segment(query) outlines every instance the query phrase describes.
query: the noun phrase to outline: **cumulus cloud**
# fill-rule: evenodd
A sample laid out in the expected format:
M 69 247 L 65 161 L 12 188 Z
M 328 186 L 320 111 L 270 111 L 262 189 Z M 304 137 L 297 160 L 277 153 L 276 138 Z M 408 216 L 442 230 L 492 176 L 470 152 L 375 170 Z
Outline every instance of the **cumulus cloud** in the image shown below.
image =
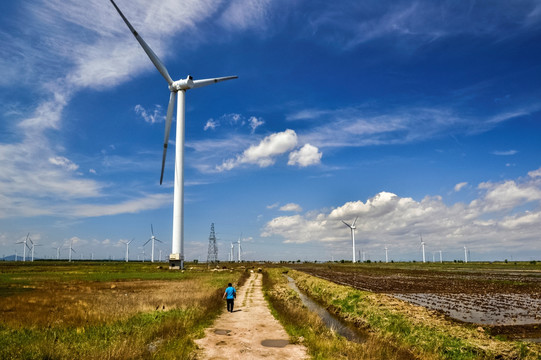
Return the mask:
M 305 144 L 302 148 L 297 151 L 294 151 L 289 154 L 289 158 L 288 165 L 297 165 L 301 167 L 307 167 L 307 166 L 319 164 L 321 159 L 322 155 L 318 148 L 309 144 Z
M 297 143 L 297 136 L 295 131 L 288 129 L 286 131 L 272 134 L 264 138 L 259 144 L 251 146 L 240 155 L 233 159 L 229 159 L 225 161 L 220 166 L 216 166 L 218 171 L 230 170 L 242 164 L 255 164 L 261 167 L 267 167 L 274 164 L 276 157 L 285 153 L 293 149 Z
M 477 198 L 469 203 L 459 203 L 447 205 L 441 196 L 428 196 L 420 200 L 404 197 L 388 192 L 381 192 L 365 201 L 360 200 L 347 202 L 331 210 L 319 211 L 310 211 L 303 215 L 281 216 L 268 221 L 260 234 L 265 237 L 277 236 L 283 238 L 284 242 L 296 243 L 317 242 L 326 244 L 335 243 L 346 243 L 349 239 L 348 232 L 340 221 L 359 217 L 357 223 L 358 240 L 365 249 L 375 249 L 390 243 L 395 249 L 399 247 L 405 251 L 418 251 L 418 234 L 422 233 L 428 247 L 449 251 L 454 248 L 459 250 L 465 245 L 477 252 L 511 250 L 528 247 L 541 248 L 538 244 L 539 222 L 541 216 L 541 168 L 530 173 L 529 177 L 495 183 L 484 182 L 478 186 L 479 192 Z M 487 248 L 486 243 L 490 242 L 491 246 Z M 308 239 L 306 232 L 311 233 Z
M 455 185 L 454 190 L 455 192 L 459 192 L 461 190 L 466 186 L 467 186 L 468 183 L 466 182 L 461 182 Z
M 289 203 L 285 205 L 281 207 L 280 206 L 280 211 L 291 212 L 300 212 L 302 211 L 302 207 L 300 205 L 293 203 Z

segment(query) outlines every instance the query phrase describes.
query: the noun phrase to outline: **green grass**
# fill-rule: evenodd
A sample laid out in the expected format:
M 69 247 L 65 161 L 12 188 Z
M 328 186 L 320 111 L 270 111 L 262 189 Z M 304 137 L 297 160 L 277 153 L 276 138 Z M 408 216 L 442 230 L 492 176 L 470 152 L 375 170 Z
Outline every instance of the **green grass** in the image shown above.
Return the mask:
M 315 300 L 333 309 L 339 316 L 350 319 L 364 325 L 376 334 L 408 348 L 412 350 L 417 356 L 430 358 L 459 360 L 482 359 L 493 359 L 498 356 L 511 359 L 540 359 L 539 347 L 529 344 L 519 344 L 502 342 L 488 337 L 472 328 L 455 324 L 437 317 L 434 314 L 409 305 L 400 305 L 398 301 L 385 296 L 354 289 L 350 287 L 339 285 L 295 271 L 288 272 L 297 282 L 297 286 L 307 293 Z
M 242 269 L 237 271 L 213 272 L 206 270 L 206 266 L 200 266 L 193 270 L 184 272 L 158 268 L 161 264 L 142 263 L 82 262 L 68 263 L 44 262 L 0 264 L 0 289 L 12 289 L 0 298 L 0 311 L 17 311 L 15 304 L 35 299 L 33 286 L 40 289 L 40 297 L 47 288 L 44 284 L 55 284 L 57 290 L 66 288 L 66 294 L 76 296 L 70 304 L 51 297 L 32 317 L 44 317 L 40 324 L 20 322 L 16 324 L 17 314 L 10 316 L 10 323 L 0 322 L 0 359 L 136 359 L 145 358 L 168 359 L 193 359 L 195 347 L 193 339 L 202 336 L 203 332 L 223 310 L 222 292 L 228 282 L 242 284 L 249 274 Z M 167 288 L 160 290 L 169 298 L 178 298 L 178 306 L 157 310 L 129 313 L 122 317 L 108 316 L 109 304 L 105 303 L 103 309 L 91 309 L 101 314 L 96 321 L 85 322 L 45 323 L 49 317 L 38 312 L 58 311 L 60 319 L 69 315 L 71 306 L 76 309 L 88 294 L 77 291 L 89 287 L 107 294 L 111 302 L 122 303 L 124 293 L 115 298 L 111 296 L 116 290 L 105 283 L 117 284 L 124 283 L 137 288 L 138 284 L 152 284 L 154 280 L 178 284 L 187 284 L 183 294 L 167 293 Z M 135 296 L 146 297 L 145 288 L 140 288 Z M 191 294 L 197 299 L 186 302 Z M 114 320 L 98 320 L 109 318 Z

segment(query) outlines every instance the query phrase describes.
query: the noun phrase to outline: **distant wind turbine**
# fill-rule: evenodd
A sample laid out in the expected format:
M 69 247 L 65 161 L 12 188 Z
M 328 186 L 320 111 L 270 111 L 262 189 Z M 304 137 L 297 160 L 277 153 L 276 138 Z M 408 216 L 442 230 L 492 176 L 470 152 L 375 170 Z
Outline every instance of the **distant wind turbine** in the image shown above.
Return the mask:
M 424 264 L 426 262 L 425 253 L 425 243 L 422 238 L 422 235 L 420 234 L 421 241 L 422 253 L 422 260 Z
M 442 263 L 442 250 L 439 250 L 440 259 L 440 263 Z
M 240 236 L 237 242 L 238 246 L 238 261 L 240 264 L 241 260 L 241 254 L 242 248 L 241 243 L 241 239 Z
M 69 256 L 69 262 L 73 261 L 72 260 L 72 253 L 76 253 L 76 252 L 73 248 L 73 237 L 70 241 Z
M 356 227 L 355 224 L 358 218 L 358 216 L 357 216 L 354 221 L 351 225 L 342 220 L 343 223 L 351 229 L 352 247 L 352 262 L 354 263 L 356 262 L 355 251 L 355 231 Z
M 61 246 L 59 247 L 53 247 L 51 248 L 56 249 L 57 253 L 57 258 L 55 259 L 59 260 L 60 254 L 60 252 Z
M 172 241 L 172 252 L 169 258 L 170 262 L 170 268 L 178 268 L 182 269 L 184 266 L 184 210 L 184 151 L 185 129 L 185 94 L 187 90 L 202 87 L 223 81 L 237 78 L 237 76 L 232 76 L 199 80 L 193 80 L 193 77 L 189 75 L 184 79 L 173 81 L 166 68 L 158 57 L 132 26 L 113 0 L 111 2 L 121 17 L 154 65 L 167 82 L 170 93 L 170 97 L 166 117 L 164 143 L 160 181 L 162 185 L 168 143 L 170 130 L 175 103 L 177 96 L 178 100 L 176 118 L 177 122 L 176 127 L 175 173 L 174 190 L 173 228 Z
M 154 255 L 155 241 L 162 243 L 162 241 L 156 238 L 153 231 L 153 227 L 151 223 L 151 237 L 142 245 L 145 246 L 148 242 L 152 241 L 151 260 L 151 262 L 154 262 Z
M 466 263 L 468 263 L 468 257 L 467 248 L 468 247 L 464 246 L 465 262 Z
M 30 250 L 30 245 L 29 247 L 28 242 L 30 238 L 29 233 L 28 233 L 24 241 L 17 242 L 17 244 L 24 244 L 23 247 L 23 262 L 27 261 L 26 260 L 26 248 L 28 247 Z
M 385 260 L 387 264 L 388 262 L 388 248 L 386 244 L 385 246 Z
M 126 245 L 126 250 L 125 261 L 128 262 L 129 262 L 129 247 L 130 243 L 135 239 L 133 239 L 129 241 L 122 241 L 122 240 L 120 241 Z

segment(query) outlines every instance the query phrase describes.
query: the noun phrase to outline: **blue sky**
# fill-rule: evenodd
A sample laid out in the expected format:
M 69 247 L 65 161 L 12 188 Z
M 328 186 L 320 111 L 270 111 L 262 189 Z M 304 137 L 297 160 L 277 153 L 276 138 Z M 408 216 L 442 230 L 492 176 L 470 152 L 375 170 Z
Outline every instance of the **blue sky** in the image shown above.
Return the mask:
M 246 260 L 314 260 L 351 259 L 350 231 L 341 221 L 357 220 L 356 245 L 371 260 L 383 260 L 385 244 L 392 260 L 421 260 L 420 233 L 426 243 L 427 259 L 441 249 L 444 260 L 463 259 L 466 245 L 472 260 L 541 259 L 541 141 L 541 4 L 537 1 L 449 2 L 417 1 L 234 1 L 117 1 L 118 5 L 176 80 L 191 75 L 196 79 L 236 75 L 240 78 L 186 93 L 185 259 L 206 260 L 210 223 L 215 223 L 220 259 L 227 260 L 230 244 L 241 236 Z M 126 249 L 122 241 L 135 239 L 130 247 L 131 259 L 140 257 L 152 223 L 164 257 L 171 250 L 174 139 L 172 135 L 163 185 L 159 185 L 165 112 L 169 96 L 167 85 L 108 1 L 33 0 L 1 3 L 0 28 L 0 255 L 22 254 L 21 242 L 28 233 L 37 245 L 36 257 L 54 257 L 58 246 L 64 246 L 60 256 L 67 258 L 66 246 L 73 241 L 76 258 L 122 258 Z

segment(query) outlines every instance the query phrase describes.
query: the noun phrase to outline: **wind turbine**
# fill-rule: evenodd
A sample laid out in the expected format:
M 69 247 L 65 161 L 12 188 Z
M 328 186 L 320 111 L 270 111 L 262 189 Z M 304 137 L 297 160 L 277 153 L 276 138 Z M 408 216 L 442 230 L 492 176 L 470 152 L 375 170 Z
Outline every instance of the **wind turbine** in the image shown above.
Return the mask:
M 60 252 L 61 246 L 59 247 L 51 247 L 57 250 L 57 260 L 59 260 L 60 254 Z
M 126 254 L 125 258 L 126 262 L 129 262 L 129 244 L 135 239 L 133 239 L 129 241 L 122 241 L 122 240 L 120 241 L 126 245 Z
M 28 244 L 28 241 L 30 238 L 28 233 L 24 241 L 17 242 L 17 244 L 24 244 L 23 247 L 23 262 L 27 261 L 26 260 L 26 250 L 27 246 L 30 250 L 30 248 Z
M 422 254 L 423 263 L 427 262 L 426 261 L 425 254 L 425 243 L 422 239 L 422 235 L 420 235 L 421 240 Z
M 238 261 L 240 264 L 241 260 L 241 253 L 242 249 L 241 244 L 241 239 L 240 236 L 237 242 L 238 246 Z
M 232 242 L 231 244 L 230 253 L 230 262 L 233 262 L 234 260 L 234 244 L 236 244 Z
M 351 225 L 342 220 L 343 223 L 351 229 L 352 245 L 352 260 L 354 264 L 356 262 L 355 251 L 355 237 L 354 235 L 356 227 L 355 224 L 358 218 L 358 216 L 357 216 L 354 221 Z
M 442 263 L 442 250 L 439 250 L 440 259 L 440 263 Z
M 153 231 L 153 227 L 151 223 L 151 234 L 152 234 L 150 238 L 143 244 L 143 248 L 149 241 L 152 241 L 151 261 L 152 262 L 154 262 L 154 253 L 155 241 L 162 242 L 161 240 L 157 239 L 154 235 Z
M 187 90 L 202 87 L 223 81 L 237 78 L 237 76 L 232 76 L 197 80 L 193 80 L 193 77 L 189 75 L 184 79 L 173 81 L 163 63 L 132 26 L 117 6 L 113 0 L 111 2 L 121 17 L 154 65 L 167 82 L 170 93 L 170 96 L 166 118 L 164 144 L 161 169 L 160 184 L 162 184 L 170 130 L 175 102 L 177 100 L 176 125 L 175 162 L 174 195 L 173 224 L 172 243 L 172 252 L 169 257 L 170 263 L 170 268 L 176 268 L 183 269 L 184 265 L 184 184 L 184 151 L 185 129 L 185 95 Z
M 76 252 L 73 248 L 73 237 L 70 242 L 69 255 L 69 262 L 73 261 L 72 260 L 72 252 L 73 252 L 77 253 Z
M 34 259 L 34 252 L 35 246 L 43 246 L 39 244 L 34 244 L 32 240 L 29 237 L 29 241 L 31 242 L 31 252 L 32 260 L 31 260 L 33 263 Z
M 385 260 L 387 264 L 388 262 L 388 248 L 386 244 L 385 246 Z
M 465 262 L 466 263 L 468 263 L 468 259 L 467 248 L 468 247 L 464 246 Z

